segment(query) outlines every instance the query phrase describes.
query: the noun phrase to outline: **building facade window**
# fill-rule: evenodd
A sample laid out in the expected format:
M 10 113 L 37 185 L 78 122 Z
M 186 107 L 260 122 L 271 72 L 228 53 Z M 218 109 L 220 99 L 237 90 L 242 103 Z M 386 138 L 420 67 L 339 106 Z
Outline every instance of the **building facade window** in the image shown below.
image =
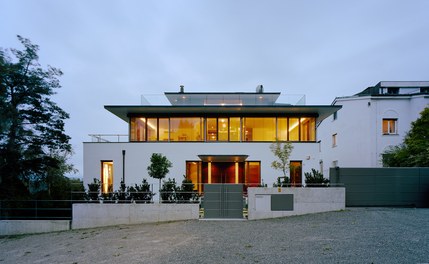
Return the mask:
M 312 142 L 316 141 L 316 118 L 311 117 L 224 117 L 219 117 L 133 117 L 130 118 L 130 142 L 152 141 L 155 142 L 160 141 L 183 142 L 195 141 L 200 142 L 216 142 L 221 141 L 228 142 L 272 142 L 277 140 L 303 142 L 307 141 Z
M 204 123 L 202 118 L 196 117 L 189 117 L 183 118 L 179 117 L 170 118 L 170 141 L 203 141 L 204 130 L 203 125 Z
M 276 137 L 276 120 L 274 117 L 264 118 L 259 118 L 247 117 L 243 119 L 243 141 L 275 141 Z
M 290 182 L 292 186 L 301 186 L 302 184 L 302 161 L 290 161 Z
M 337 134 L 336 133 L 332 135 L 332 147 L 336 147 L 337 145 Z
M 383 119 L 382 122 L 382 131 L 383 135 L 388 135 L 397 134 L 397 119 Z
M 146 139 L 146 118 L 142 117 L 134 118 L 133 116 L 130 121 L 130 141 L 145 141 Z
M 101 189 L 102 193 L 109 193 L 113 192 L 113 161 L 109 160 L 110 161 L 101 161 Z

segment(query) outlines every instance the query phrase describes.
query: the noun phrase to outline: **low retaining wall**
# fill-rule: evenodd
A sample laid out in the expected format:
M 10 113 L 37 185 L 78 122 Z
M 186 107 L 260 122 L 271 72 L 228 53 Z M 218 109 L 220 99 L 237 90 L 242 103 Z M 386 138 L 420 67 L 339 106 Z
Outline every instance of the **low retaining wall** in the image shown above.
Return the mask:
M 198 219 L 199 217 L 199 204 L 125 204 L 92 204 L 73 204 L 73 214 L 72 229 L 90 228 L 123 224 L 136 224 L 183 220 Z
M 291 187 L 278 189 L 279 188 L 270 188 L 250 187 L 248 190 L 248 219 L 251 220 L 271 218 L 281 217 L 314 213 L 343 210 L 345 209 L 345 188 L 341 187 L 317 188 L 295 188 Z
M 29 234 L 36 233 L 40 233 L 70 230 L 70 220 L 0 220 L 0 236 L 11 235 Z

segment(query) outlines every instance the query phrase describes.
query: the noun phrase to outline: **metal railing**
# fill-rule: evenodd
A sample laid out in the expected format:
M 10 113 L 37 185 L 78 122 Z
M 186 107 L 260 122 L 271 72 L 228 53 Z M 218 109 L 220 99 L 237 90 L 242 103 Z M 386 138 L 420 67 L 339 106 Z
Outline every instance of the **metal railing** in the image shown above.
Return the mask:
M 89 135 L 91 138 L 91 142 L 103 143 L 116 142 L 128 142 L 129 136 L 126 134 L 89 134 Z

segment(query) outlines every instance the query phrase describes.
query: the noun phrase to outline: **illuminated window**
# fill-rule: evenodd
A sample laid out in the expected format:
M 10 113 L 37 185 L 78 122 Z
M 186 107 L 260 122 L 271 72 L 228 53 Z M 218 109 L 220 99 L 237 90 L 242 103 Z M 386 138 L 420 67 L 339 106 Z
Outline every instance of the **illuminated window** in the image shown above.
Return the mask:
M 219 118 L 218 121 L 218 140 L 221 141 L 228 141 L 228 118 Z
M 203 118 L 195 117 L 188 117 L 186 118 L 170 118 L 170 141 L 203 141 Z
M 287 125 L 287 118 L 277 118 L 277 137 L 279 141 L 286 141 L 288 140 L 287 136 L 288 132 Z
M 146 119 L 142 117 L 133 117 L 131 118 L 130 133 L 130 141 L 145 141 L 146 133 Z
M 290 182 L 292 186 L 301 186 L 302 184 L 302 161 L 290 161 Z
M 157 122 L 157 118 L 147 118 L 147 140 L 150 141 L 157 141 L 158 139 L 158 131 L 157 126 L 158 128 Z
M 206 141 L 217 141 L 217 118 L 207 118 L 206 125 Z
M 384 135 L 395 134 L 397 134 L 397 119 L 383 119 L 382 124 L 382 131 Z
M 232 141 L 240 141 L 241 130 L 240 117 L 232 117 L 230 118 L 229 119 L 229 140 Z
M 289 126 L 288 130 L 289 134 L 289 141 L 299 141 L 299 118 L 289 118 L 289 122 L 288 126 Z
M 168 141 L 169 139 L 169 122 L 168 118 L 159 118 L 158 122 L 159 130 L 159 141 Z
M 301 118 L 300 123 L 301 128 L 300 130 L 301 134 L 300 141 L 315 141 L 315 130 L 316 132 L 315 123 L 315 118 L 309 117 L 303 117 L 305 118 Z
M 274 117 L 268 118 L 259 118 L 247 117 L 243 119 L 243 137 L 244 141 L 275 141 L 276 135 L 276 120 Z
M 113 192 L 113 161 L 102 161 L 101 164 L 101 189 L 102 193 L 108 193 Z

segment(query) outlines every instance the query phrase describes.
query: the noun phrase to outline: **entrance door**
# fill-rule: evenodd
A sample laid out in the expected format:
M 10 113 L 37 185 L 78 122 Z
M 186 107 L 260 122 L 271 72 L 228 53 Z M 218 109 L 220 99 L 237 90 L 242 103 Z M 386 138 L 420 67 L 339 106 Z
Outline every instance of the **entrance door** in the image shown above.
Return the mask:
M 211 165 L 211 183 L 228 183 L 232 184 L 243 183 L 244 173 L 244 164 L 242 161 L 241 163 L 237 162 L 212 162 Z
M 290 161 L 290 181 L 292 186 L 301 186 L 302 184 L 302 161 Z
M 204 200 L 203 205 L 205 218 L 243 218 L 243 184 L 204 184 Z

